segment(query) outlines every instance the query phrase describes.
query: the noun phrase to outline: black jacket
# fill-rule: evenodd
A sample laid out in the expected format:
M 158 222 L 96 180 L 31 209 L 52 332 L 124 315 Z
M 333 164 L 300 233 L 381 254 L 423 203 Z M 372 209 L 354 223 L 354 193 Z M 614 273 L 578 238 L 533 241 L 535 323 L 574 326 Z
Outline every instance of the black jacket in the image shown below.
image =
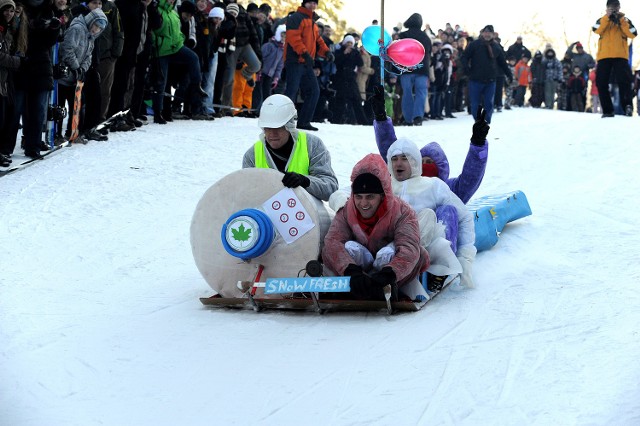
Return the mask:
M 488 42 L 481 38 L 473 41 L 462 54 L 461 61 L 466 73 L 471 81 L 483 82 L 483 83 L 495 81 L 498 76 L 504 74 L 510 81 L 513 77 L 507 64 L 502 47 L 496 42 L 492 40 Z
M 515 43 L 509 47 L 506 53 L 507 58 L 511 57 L 514 58 L 518 61 L 525 55 L 531 58 L 531 52 L 521 43 Z
M 425 52 L 424 58 L 422 62 L 422 67 L 419 68 L 413 71 L 414 74 L 427 75 L 429 74 L 431 47 L 431 41 L 425 32 L 421 30 L 423 22 L 421 15 L 414 12 L 404 24 L 407 30 L 399 34 L 399 39 L 412 38 L 418 41 L 424 46 Z
M 32 7 L 25 5 L 25 10 L 29 18 L 28 41 L 28 46 L 26 54 L 27 60 L 23 68 L 16 72 L 14 82 L 16 88 L 34 92 L 49 91 L 53 89 L 53 70 L 51 52 L 51 47 L 58 41 L 60 34 L 60 28 L 51 25 L 60 21 L 56 21 L 52 22 L 53 13 L 48 3 L 44 2 L 40 6 Z

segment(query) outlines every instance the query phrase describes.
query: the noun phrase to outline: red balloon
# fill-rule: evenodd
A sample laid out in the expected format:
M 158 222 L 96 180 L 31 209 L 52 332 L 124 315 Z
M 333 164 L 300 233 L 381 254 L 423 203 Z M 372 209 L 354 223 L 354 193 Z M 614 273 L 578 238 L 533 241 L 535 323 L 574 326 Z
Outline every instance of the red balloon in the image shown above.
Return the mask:
M 415 39 L 408 38 L 406 39 L 401 39 L 394 41 L 387 46 L 386 52 L 388 56 L 393 62 L 406 67 L 412 67 L 420 63 L 423 59 L 425 54 L 425 50 L 423 45 Z

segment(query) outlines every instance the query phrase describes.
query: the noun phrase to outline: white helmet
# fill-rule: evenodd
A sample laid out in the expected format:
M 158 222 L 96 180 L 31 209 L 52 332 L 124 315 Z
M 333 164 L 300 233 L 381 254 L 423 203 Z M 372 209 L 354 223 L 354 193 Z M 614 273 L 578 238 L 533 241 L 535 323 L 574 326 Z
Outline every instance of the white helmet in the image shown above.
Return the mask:
M 297 119 L 297 112 L 294 104 L 289 97 L 279 94 L 274 94 L 265 99 L 260 110 L 259 121 L 258 123 L 260 128 L 281 128 L 291 121 Z

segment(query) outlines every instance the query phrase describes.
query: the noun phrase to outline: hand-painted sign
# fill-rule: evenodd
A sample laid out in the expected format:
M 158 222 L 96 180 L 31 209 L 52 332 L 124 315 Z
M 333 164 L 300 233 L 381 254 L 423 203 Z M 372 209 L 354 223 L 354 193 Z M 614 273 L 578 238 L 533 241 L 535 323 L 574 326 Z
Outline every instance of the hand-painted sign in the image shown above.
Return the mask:
M 284 240 L 287 244 L 291 244 L 311 230 L 315 225 L 301 202 L 295 194 L 293 190 L 289 188 L 284 188 L 268 200 L 262 204 L 262 208 Z
M 266 280 L 264 294 L 294 293 L 293 292 L 350 292 L 350 277 L 298 277 L 296 278 L 270 278 Z

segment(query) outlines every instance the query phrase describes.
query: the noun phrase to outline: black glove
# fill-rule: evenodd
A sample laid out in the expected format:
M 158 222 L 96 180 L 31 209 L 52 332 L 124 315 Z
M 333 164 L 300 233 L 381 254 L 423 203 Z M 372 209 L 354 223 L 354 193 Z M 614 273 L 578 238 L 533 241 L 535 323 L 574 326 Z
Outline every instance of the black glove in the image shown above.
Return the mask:
M 310 181 L 308 177 L 294 172 L 285 172 L 284 176 L 282 180 L 283 185 L 289 188 L 294 188 L 302 186 L 303 188 L 307 188 L 310 184 Z
M 349 264 L 345 269 L 343 273 L 343 276 L 351 276 L 360 275 L 364 274 L 363 268 L 355 264 Z
M 385 106 L 384 89 L 382 85 L 376 85 L 374 88 L 374 95 L 370 99 L 376 122 L 377 121 L 387 121 L 387 116 Z
M 77 81 L 84 82 L 85 80 L 85 72 L 81 67 L 75 70 L 74 71 L 75 77 Z
M 392 285 L 396 284 L 396 274 L 390 266 L 384 266 L 380 271 L 375 273 L 371 275 L 371 283 L 375 286 L 382 288 L 388 285 Z
M 194 49 L 196 45 L 196 41 L 194 39 L 188 38 L 184 43 L 184 45 L 188 48 L 193 50 Z
M 67 77 L 69 73 L 69 68 L 66 66 L 61 64 L 57 64 L 53 66 L 53 78 L 56 80 Z
M 365 274 L 360 266 L 353 264 L 349 264 L 343 273 L 344 276 L 350 276 L 350 293 L 354 299 L 359 300 L 368 299 L 370 294 L 371 284 L 370 278 Z
M 479 106 L 477 111 L 476 120 L 473 126 L 472 131 L 471 144 L 478 146 L 484 146 L 486 142 L 486 138 L 488 134 L 490 127 L 485 119 L 486 115 L 486 110 L 481 106 Z
M 313 68 L 314 64 L 314 60 L 308 52 L 305 52 L 302 56 L 305 62 L 305 65 L 309 68 Z
M 328 51 L 325 56 L 325 59 L 329 62 L 334 62 L 335 60 L 335 56 L 332 51 Z

